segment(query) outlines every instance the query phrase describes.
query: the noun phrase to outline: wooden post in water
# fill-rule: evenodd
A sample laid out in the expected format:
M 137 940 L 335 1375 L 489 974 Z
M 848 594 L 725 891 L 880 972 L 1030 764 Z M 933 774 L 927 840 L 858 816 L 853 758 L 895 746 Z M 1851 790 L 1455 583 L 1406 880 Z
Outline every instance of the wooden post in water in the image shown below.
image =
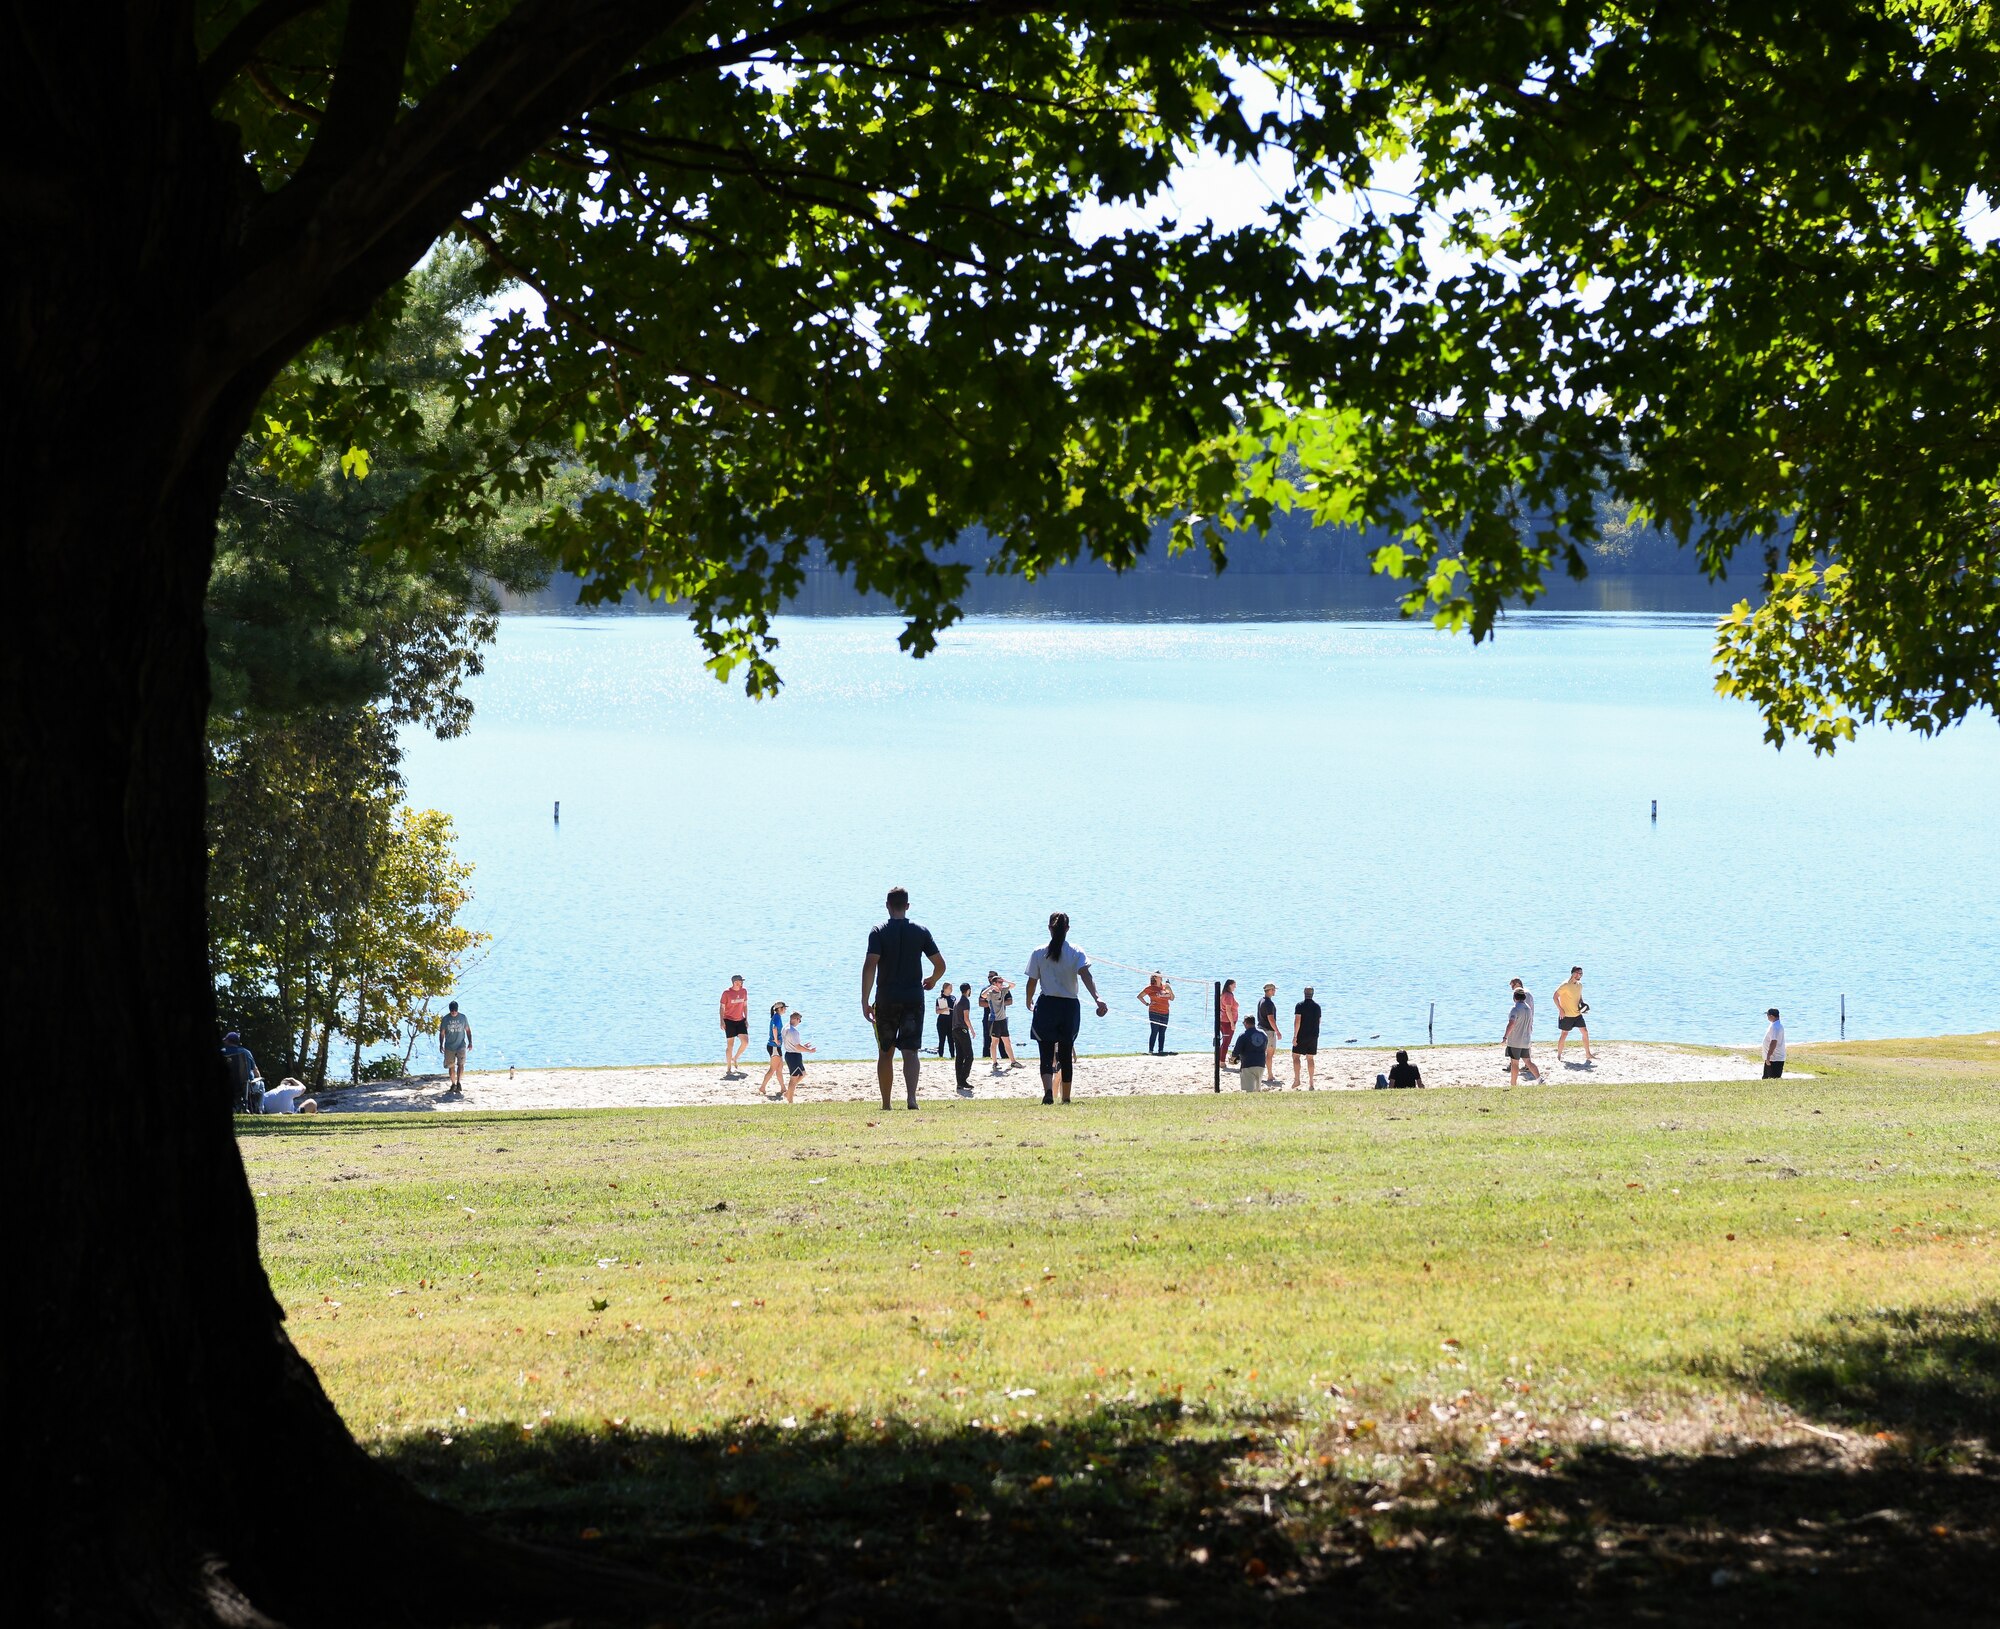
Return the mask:
M 1428 1044 L 1434 1046 L 1435 1012 L 1435 1001 L 1430 1003 L 1429 1017 L 1427 1027 Z
M 1843 992 L 1840 998 L 1840 1036 L 1844 1041 L 1846 1015 L 1845 1004 L 1845 996 Z
M 1220 996 L 1222 992 L 1222 982 L 1218 979 L 1213 982 L 1213 1017 L 1212 1030 L 1213 1092 L 1220 1094 L 1222 1044 L 1220 1005 Z
M 560 821 L 560 801 L 556 800 L 554 804 L 554 811 L 553 818 L 555 824 L 559 825 Z
M 1653 823 L 1657 823 L 1658 815 L 1658 800 L 1654 798 L 1651 802 L 1651 819 Z

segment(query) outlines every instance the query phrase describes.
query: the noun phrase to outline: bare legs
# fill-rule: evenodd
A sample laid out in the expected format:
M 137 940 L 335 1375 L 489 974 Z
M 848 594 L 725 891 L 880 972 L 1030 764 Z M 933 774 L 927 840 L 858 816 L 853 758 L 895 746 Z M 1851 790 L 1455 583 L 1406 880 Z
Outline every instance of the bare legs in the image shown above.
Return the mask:
M 921 1070 L 921 1053 L 918 1047 L 902 1050 L 902 1068 L 906 1089 L 907 1106 L 913 1110 L 917 1105 L 917 1093 Z M 891 1109 L 894 1083 L 894 1049 L 880 1049 L 878 1053 L 877 1074 L 883 1110 Z

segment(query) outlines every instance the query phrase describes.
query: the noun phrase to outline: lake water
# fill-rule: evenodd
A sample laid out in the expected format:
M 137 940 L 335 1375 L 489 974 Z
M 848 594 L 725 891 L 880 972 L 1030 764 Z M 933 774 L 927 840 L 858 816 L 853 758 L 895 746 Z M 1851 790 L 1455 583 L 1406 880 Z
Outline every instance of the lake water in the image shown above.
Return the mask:
M 1208 980 L 1276 981 L 1287 1013 L 1301 983 L 1316 985 L 1333 1040 L 1421 1041 L 1434 1002 L 1438 1041 L 1497 1038 L 1510 974 L 1528 979 L 1553 1042 L 1548 992 L 1580 961 L 1599 1035 L 1749 1044 L 1776 1003 L 1795 1037 L 1832 1037 L 1846 993 L 1850 1037 L 2000 1028 L 2000 871 L 1992 815 L 2000 799 L 2000 732 L 1986 719 L 1932 742 L 1875 731 L 1829 760 L 1764 745 L 1754 712 L 1713 695 L 1707 616 L 1516 614 L 1488 646 L 1385 620 L 1124 623 L 975 618 L 921 663 L 897 652 L 893 619 L 800 617 L 781 624 L 783 696 L 757 704 L 706 675 L 687 625 L 674 616 L 508 617 L 475 690 L 476 723 L 462 740 L 409 742 L 409 796 L 456 817 L 461 853 L 478 864 L 472 918 L 495 942 L 459 992 L 476 1025 L 481 1067 L 717 1058 L 716 998 L 732 972 L 751 984 L 755 1064 L 768 1002 L 792 1001 L 825 1057 L 871 1051 L 858 1008 L 859 959 L 888 885 L 905 883 L 959 979 L 1020 972 L 1052 908 L 1072 913 L 1075 938 L 1102 966 L 1115 1017 L 1085 1023 L 1086 1050 L 1137 1050 L 1145 1040 L 1134 969 L 1162 968 L 1183 982 L 1176 1035 L 1205 1034 Z

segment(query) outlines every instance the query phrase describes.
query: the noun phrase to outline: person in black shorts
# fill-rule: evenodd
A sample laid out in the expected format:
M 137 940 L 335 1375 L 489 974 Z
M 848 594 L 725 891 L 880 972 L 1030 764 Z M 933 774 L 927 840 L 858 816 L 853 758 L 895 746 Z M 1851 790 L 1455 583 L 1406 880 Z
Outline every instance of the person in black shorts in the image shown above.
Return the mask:
M 954 1001 L 948 986 L 939 992 L 934 1003 L 934 1012 L 936 1028 L 936 1055 L 941 1059 L 946 1056 L 951 1044 L 950 1039 L 953 1016 Z
M 908 1109 L 916 1110 L 927 996 L 946 972 L 946 964 L 929 931 L 908 920 L 909 897 L 906 888 L 891 888 L 886 899 L 888 919 L 869 933 L 861 980 L 862 1012 L 875 1031 L 878 1048 L 878 1082 L 884 1111 L 891 1107 L 894 1081 L 893 1052 L 901 1051 Z M 921 964 L 928 957 L 931 973 L 924 978 Z
M 1293 1089 L 1299 1089 L 1302 1059 L 1307 1090 L 1316 1090 L 1316 1055 L 1322 1014 L 1320 1005 L 1315 1001 L 1313 987 L 1305 986 L 1303 992 L 1303 999 L 1295 1005 L 1292 1045 Z
M 1262 1084 L 1269 1089 L 1281 1084 L 1275 1072 L 1275 1060 L 1278 1049 L 1278 1009 L 1275 997 L 1277 986 L 1273 983 L 1267 983 L 1256 1010 L 1257 1023 L 1268 1039 L 1265 1057 L 1265 1073 Z

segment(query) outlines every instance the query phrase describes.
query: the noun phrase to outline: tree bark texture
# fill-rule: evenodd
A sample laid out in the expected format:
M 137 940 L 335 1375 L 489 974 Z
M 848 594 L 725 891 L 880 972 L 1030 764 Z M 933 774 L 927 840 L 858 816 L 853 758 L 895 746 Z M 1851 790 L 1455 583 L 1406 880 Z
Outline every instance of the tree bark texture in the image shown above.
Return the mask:
M 1 646 L 6 702 L 0 737 L 11 796 L 27 817 L 6 850 L 9 943 L 4 998 L 17 1023 L 61 1048 L 16 1075 L 6 1177 L 16 1269 L 0 1385 L 14 1412 L 18 1622 L 146 1624 L 431 1622 L 548 1617 L 584 1599 L 647 1599 L 624 1582 L 585 1583 L 575 1564 L 490 1542 L 364 1455 L 290 1342 L 258 1256 L 256 1214 L 232 1131 L 230 1090 L 219 1062 L 205 922 L 204 749 L 207 679 L 203 609 L 218 503 L 231 455 L 272 375 L 303 340 L 346 317 L 370 283 L 300 280 L 289 312 L 264 278 L 269 311 L 213 321 L 239 285 L 263 196 L 204 105 L 183 8 L 135 2 L 128 6 L 18 6 L 0 15 L 0 456 L 16 615 Z M 404 249 L 367 244 L 376 286 L 403 272 L 437 230 L 404 225 Z M 332 1531 L 353 1563 L 329 1564 L 317 1536 Z

